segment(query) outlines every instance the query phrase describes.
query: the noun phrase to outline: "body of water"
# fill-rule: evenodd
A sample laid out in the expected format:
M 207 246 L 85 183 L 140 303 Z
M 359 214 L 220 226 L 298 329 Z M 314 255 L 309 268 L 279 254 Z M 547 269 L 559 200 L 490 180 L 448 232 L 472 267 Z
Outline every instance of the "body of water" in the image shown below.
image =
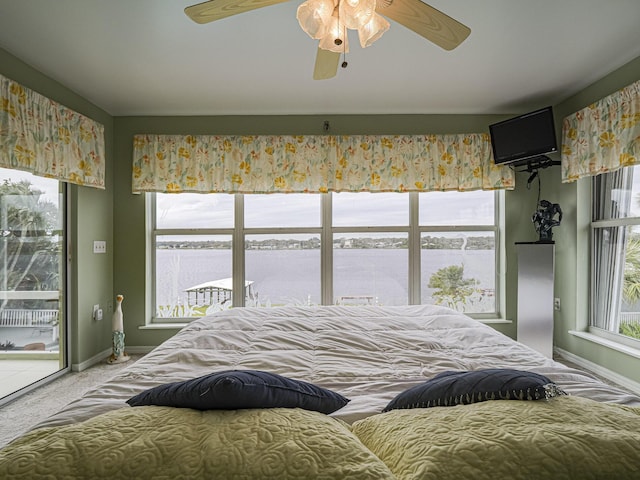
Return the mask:
M 334 302 L 338 302 L 343 296 L 343 303 L 375 303 L 385 305 L 406 305 L 408 301 L 408 249 L 335 249 L 333 274 Z M 320 250 L 249 250 L 245 252 L 246 280 L 252 281 L 252 288 L 261 304 L 320 304 Z M 157 251 L 156 293 L 158 305 L 187 304 L 186 289 L 195 285 L 232 276 L 231 250 L 182 250 L 162 249 Z M 427 287 L 431 275 L 441 268 L 453 265 L 464 265 L 464 278 L 472 278 L 478 281 L 477 289 L 484 291 L 484 295 L 476 295 L 471 307 L 474 312 L 494 311 L 495 269 L 495 259 L 493 250 L 432 250 L 422 249 L 421 281 L 422 303 L 433 303 L 431 296 L 433 289 Z

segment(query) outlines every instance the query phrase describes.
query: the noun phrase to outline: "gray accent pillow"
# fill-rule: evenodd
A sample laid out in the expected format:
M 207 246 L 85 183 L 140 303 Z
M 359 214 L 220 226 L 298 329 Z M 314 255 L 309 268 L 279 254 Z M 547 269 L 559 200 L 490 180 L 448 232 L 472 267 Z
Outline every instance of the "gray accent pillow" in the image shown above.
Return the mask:
M 299 408 L 329 414 L 345 406 L 350 400 L 337 393 L 310 383 L 289 378 L 277 374 L 256 370 L 228 370 L 210 374 L 186 381 L 176 382 L 161 385 L 142 392 L 126 401 L 132 407 L 148 405 L 179 407 L 205 410 L 224 409 L 228 410 L 258 408 Z
M 508 369 L 485 369 L 473 371 L 448 371 L 437 375 L 428 381 L 404 391 L 392 400 L 382 412 L 386 412 L 394 409 L 423 408 L 475 403 L 490 400 L 534 400 L 545 399 L 566 394 L 557 385 L 545 376 L 533 372 Z

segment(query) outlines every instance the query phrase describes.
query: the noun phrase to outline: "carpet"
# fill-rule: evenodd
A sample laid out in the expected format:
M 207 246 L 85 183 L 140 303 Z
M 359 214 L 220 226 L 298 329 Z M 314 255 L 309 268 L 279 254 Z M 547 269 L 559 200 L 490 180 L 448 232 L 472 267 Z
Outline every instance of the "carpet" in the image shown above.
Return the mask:
M 107 380 L 120 370 L 135 362 L 142 355 L 130 355 L 131 360 L 125 363 L 112 365 L 102 362 L 80 372 L 70 372 L 30 392 L 7 404 L 0 407 L 0 448 L 29 430 L 38 423 L 59 411 L 68 404 L 82 395 L 90 388 Z

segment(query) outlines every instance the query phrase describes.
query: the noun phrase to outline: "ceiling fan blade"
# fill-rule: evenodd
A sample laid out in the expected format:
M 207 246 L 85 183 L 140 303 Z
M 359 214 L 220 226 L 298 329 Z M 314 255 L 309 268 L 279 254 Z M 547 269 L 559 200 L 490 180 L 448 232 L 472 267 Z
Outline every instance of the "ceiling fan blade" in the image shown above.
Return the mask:
M 313 77 L 314 80 L 319 80 L 328 79 L 334 77 L 337 73 L 338 66 L 340 57 L 340 53 L 338 53 L 318 48 L 317 52 Z
M 468 37 L 471 31 L 468 27 L 464 25 L 440 11 L 418 0 L 389 0 L 377 2 L 377 12 L 401 24 L 446 50 L 453 50 Z
M 205 2 L 193 5 L 185 8 L 185 14 L 195 22 L 201 24 L 209 23 L 224 18 L 234 15 L 284 2 L 289 0 L 211 0 Z

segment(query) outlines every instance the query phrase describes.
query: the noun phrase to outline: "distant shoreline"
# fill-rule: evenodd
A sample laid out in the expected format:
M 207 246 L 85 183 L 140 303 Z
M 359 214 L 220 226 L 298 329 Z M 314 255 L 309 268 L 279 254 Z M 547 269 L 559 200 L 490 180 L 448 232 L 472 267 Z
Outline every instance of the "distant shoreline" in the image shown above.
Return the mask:
M 435 250 L 494 250 L 495 246 L 494 238 L 490 236 L 475 236 L 460 238 L 425 236 L 421 238 L 421 248 Z M 408 249 L 408 237 L 394 237 L 372 238 L 355 237 L 346 239 L 341 238 L 333 242 L 334 248 L 353 249 Z M 320 248 L 320 237 L 313 237 L 307 240 L 293 239 L 285 239 L 245 240 L 245 250 L 312 250 Z M 174 250 L 185 249 L 196 250 L 200 249 L 215 250 L 230 250 L 232 246 L 232 240 L 222 241 L 206 240 L 208 241 L 158 241 L 155 248 L 162 250 Z

